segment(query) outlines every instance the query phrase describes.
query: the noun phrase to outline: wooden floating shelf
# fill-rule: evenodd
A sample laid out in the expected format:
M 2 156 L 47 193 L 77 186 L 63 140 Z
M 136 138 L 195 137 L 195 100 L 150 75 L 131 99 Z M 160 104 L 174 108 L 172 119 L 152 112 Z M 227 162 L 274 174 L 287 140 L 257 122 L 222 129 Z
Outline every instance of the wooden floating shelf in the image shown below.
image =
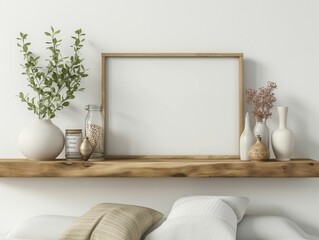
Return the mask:
M 241 161 L 238 159 L 180 159 L 156 158 L 150 159 L 140 158 L 138 159 L 111 159 L 103 161 L 67 161 L 63 160 L 43 161 L 34 161 L 23 159 L 0 159 L 0 177 L 152 177 L 156 178 L 165 177 L 191 177 L 196 178 L 219 177 L 260 177 L 271 178 L 294 177 L 319 177 L 319 161 L 304 159 L 299 159 L 288 161 L 289 162 L 272 160 L 264 162 L 259 162 Z

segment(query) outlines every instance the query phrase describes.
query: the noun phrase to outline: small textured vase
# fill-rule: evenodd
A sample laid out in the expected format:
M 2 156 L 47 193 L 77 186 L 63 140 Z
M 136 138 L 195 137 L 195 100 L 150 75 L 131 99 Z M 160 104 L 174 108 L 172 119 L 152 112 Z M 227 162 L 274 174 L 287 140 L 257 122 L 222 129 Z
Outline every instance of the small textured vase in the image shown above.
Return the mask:
M 244 130 L 241 135 L 240 140 L 240 159 L 243 160 L 249 160 L 248 152 L 252 145 L 255 143 L 256 139 L 256 138 L 251 128 L 250 123 L 249 113 L 246 113 L 245 120 L 245 125 Z
M 277 107 L 279 119 L 279 127 L 272 134 L 272 147 L 277 160 L 288 161 L 290 160 L 293 153 L 294 147 L 294 135 L 292 131 L 287 128 L 287 119 L 288 107 Z
M 261 138 L 261 141 L 268 150 L 269 148 L 269 129 L 267 125 L 266 124 L 266 120 L 264 119 L 261 121 L 256 121 L 256 124 L 254 128 L 254 134 L 257 139 L 258 134 Z
M 20 150 L 27 159 L 34 160 L 53 160 L 60 154 L 63 149 L 64 145 L 64 136 L 61 130 L 57 126 L 53 124 L 51 120 L 46 120 L 40 119 L 33 122 L 28 126 L 20 133 L 18 141 Z
M 88 137 L 85 137 L 83 141 L 80 146 L 80 154 L 82 158 L 82 160 L 88 160 L 90 157 L 93 151 L 92 145 L 90 143 Z
M 261 138 L 258 134 L 256 143 L 250 148 L 248 153 L 249 157 L 249 160 L 256 161 L 261 161 L 268 160 L 270 155 L 268 148 L 261 142 Z

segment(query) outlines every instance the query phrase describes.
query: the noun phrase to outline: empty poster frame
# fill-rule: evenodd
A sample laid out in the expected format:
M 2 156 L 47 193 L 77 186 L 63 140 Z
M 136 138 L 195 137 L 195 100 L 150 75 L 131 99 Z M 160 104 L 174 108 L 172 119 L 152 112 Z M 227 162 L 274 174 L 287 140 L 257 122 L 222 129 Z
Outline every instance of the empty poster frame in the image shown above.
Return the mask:
M 238 117 L 233 121 L 238 121 L 238 133 L 235 134 L 239 144 L 239 139 L 240 135 L 243 130 L 243 106 L 244 64 L 243 53 L 101 53 L 101 92 L 103 112 L 104 116 L 106 116 L 106 134 L 105 132 L 106 141 L 109 141 L 107 134 L 108 128 L 108 124 L 107 122 L 109 118 L 107 100 L 109 94 L 107 89 L 109 78 L 108 71 L 112 71 L 109 65 L 109 61 L 113 59 L 125 58 L 133 61 L 141 58 L 151 60 L 155 58 L 166 59 L 193 58 L 197 59 L 208 58 L 228 59 L 230 58 L 238 60 L 238 77 L 236 85 L 236 91 L 238 91 L 238 100 L 232 104 L 237 106 Z M 192 155 L 188 155 L 187 153 L 169 154 L 156 154 L 151 153 L 143 154 L 109 154 L 107 147 L 106 150 L 105 159 L 171 159 L 221 159 L 239 159 L 239 146 L 237 146 L 238 150 L 236 154 L 230 154 L 226 152 L 216 155 L 203 153 Z M 223 101 L 228 99 L 222 99 L 216 104 L 220 104 Z M 233 141 L 230 138 L 229 141 Z

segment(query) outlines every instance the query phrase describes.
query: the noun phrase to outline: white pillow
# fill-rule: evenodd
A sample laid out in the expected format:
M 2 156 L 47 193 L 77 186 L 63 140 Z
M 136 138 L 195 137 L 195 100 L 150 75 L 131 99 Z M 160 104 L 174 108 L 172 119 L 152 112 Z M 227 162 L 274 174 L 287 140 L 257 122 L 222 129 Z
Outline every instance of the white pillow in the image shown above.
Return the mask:
M 236 215 L 230 206 L 220 199 L 214 200 L 214 204 L 207 208 L 208 205 L 204 205 L 203 208 L 195 204 L 189 205 L 189 202 L 182 203 L 177 206 L 173 207 L 172 211 L 167 220 L 155 230 L 146 236 L 145 240 L 208 240 L 206 239 L 215 240 L 235 240 L 236 238 L 237 219 Z M 183 215 L 182 210 L 183 207 L 188 210 L 188 207 L 195 207 L 195 211 L 187 211 Z M 209 213 L 202 210 L 204 209 L 208 209 Z
M 295 223 L 287 218 L 271 216 L 244 216 L 243 220 L 237 225 L 237 240 L 270 240 L 279 239 L 284 236 L 284 239 L 291 240 L 291 236 L 295 235 L 298 239 L 319 240 L 319 237 L 310 236 L 306 233 Z M 56 240 L 61 233 L 77 218 L 75 217 L 48 215 L 41 215 L 43 216 L 38 216 L 28 219 L 14 227 L 9 234 L 11 237 L 6 238 L 1 235 L 0 239 L 12 240 L 15 238 L 19 240 L 26 239 Z M 144 235 L 146 235 L 163 224 L 161 220 L 157 225 L 153 227 Z
M 290 240 L 299 240 L 303 239 L 312 240 L 319 240 L 318 237 L 311 236 L 304 232 L 296 223 L 289 219 L 283 217 L 273 216 L 245 216 L 242 221 L 238 224 L 237 237 L 238 240 L 272 240 L 276 239 L 277 240 L 281 239 Z
M 221 200 L 231 207 L 237 217 L 237 223 L 241 220 L 248 206 L 249 199 L 245 197 L 231 196 L 190 196 L 184 197 L 179 199 L 175 202 L 171 211 L 168 217 L 168 219 L 175 217 L 181 216 L 192 215 L 209 215 L 215 211 L 217 206 L 218 201 Z
M 54 240 L 58 239 L 67 228 L 76 218 L 76 217 L 67 216 L 47 215 L 38 216 L 32 217 L 15 226 L 9 233 L 7 236 L 8 240 L 18 239 L 47 240 Z
M 179 199 L 175 202 L 169 215 L 165 222 L 145 238 L 147 240 L 192 240 L 223 239 L 223 240 L 236 238 L 237 223 L 241 220 L 249 202 L 248 198 L 243 197 L 225 196 L 187 196 Z

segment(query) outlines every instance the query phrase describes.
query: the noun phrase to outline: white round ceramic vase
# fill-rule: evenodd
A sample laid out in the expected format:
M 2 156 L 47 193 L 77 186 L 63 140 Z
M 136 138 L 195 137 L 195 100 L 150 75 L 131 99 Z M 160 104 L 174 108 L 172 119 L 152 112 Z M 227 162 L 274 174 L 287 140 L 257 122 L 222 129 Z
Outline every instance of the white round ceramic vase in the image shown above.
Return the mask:
M 256 139 L 253 132 L 251 128 L 250 122 L 249 113 L 246 113 L 245 120 L 245 126 L 243 131 L 240 137 L 240 159 L 243 160 L 249 160 L 248 152 L 251 147 L 256 141 Z
M 28 126 L 20 133 L 18 142 L 20 150 L 27 159 L 34 160 L 52 160 L 56 158 L 60 154 L 63 149 L 64 145 L 64 136 L 61 130 L 57 126 L 53 124 L 51 120 L 46 120 L 40 119 L 33 122 Z
M 277 160 L 288 161 L 290 160 L 293 153 L 294 147 L 294 135 L 291 130 L 290 131 L 287 127 L 287 119 L 288 107 L 277 107 L 278 114 L 279 118 L 279 127 L 272 134 L 271 141 L 272 139 L 272 147 Z
M 258 134 L 261 137 L 261 141 L 264 146 L 268 149 L 269 149 L 269 129 L 267 125 L 266 124 L 266 120 L 262 120 L 264 121 L 256 121 L 256 124 L 254 128 L 254 134 L 257 139 Z

